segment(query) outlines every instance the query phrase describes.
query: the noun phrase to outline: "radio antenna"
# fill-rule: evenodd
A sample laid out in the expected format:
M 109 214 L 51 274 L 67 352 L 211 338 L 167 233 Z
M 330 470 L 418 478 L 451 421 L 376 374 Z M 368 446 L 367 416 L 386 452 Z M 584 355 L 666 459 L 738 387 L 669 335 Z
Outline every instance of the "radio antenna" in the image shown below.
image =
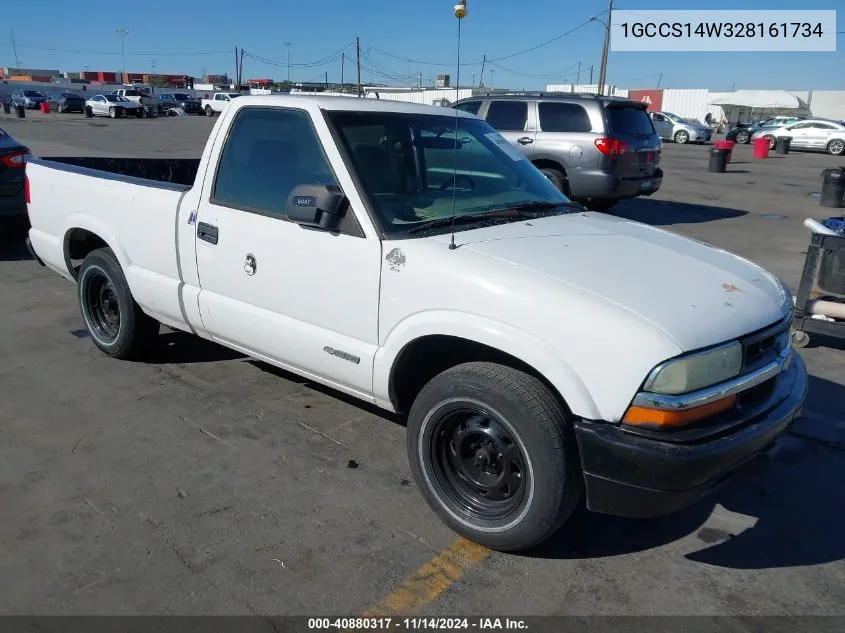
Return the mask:
M 455 145 L 453 149 L 453 182 L 452 186 L 453 192 L 452 224 L 451 229 L 451 239 L 449 247 L 450 251 L 456 249 L 455 238 L 456 203 L 457 181 L 457 157 L 459 137 L 459 111 L 455 107 Z M 467 14 L 466 0 L 460 0 L 458 4 L 454 5 L 453 12 L 458 21 L 457 54 L 456 99 L 458 98 L 460 87 L 460 57 L 461 35 L 461 23 Z

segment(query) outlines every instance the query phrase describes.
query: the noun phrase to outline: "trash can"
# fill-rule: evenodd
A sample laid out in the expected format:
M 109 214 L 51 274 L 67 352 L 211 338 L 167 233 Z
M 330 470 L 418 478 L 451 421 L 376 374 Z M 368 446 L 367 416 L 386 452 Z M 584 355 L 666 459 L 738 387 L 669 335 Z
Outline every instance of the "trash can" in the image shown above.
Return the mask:
M 718 149 L 724 149 L 728 150 L 727 163 L 730 163 L 732 159 L 732 151 L 735 145 L 734 141 L 719 140 L 714 142 L 714 147 Z
M 752 140 L 753 146 L 753 159 L 759 160 L 768 158 L 768 154 L 770 149 L 770 143 L 768 139 L 764 138 L 758 138 Z
M 4 101 L 3 106 L 3 110 L 4 114 L 11 114 L 11 104 Z
M 845 207 L 845 167 L 826 169 L 822 171 L 822 189 L 820 199 L 820 205 L 825 207 L 840 208 Z
M 788 154 L 790 148 L 792 137 L 785 136 L 781 137 L 778 137 L 776 143 L 776 154 Z
M 44 102 L 39 103 L 40 111 L 45 114 L 49 114 L 50 112 L 50 106 L 49 102 Z
M 708 171 L 711 173 L 725 173 L 729 155 L 729 150 L 725 148 L 717 148 L 715 147 L 710 150 L 709 167 Z
M 25 118 L 26 114 L 25 113 L 25 107 L 22 105 L 15 104 L 16 117 L 19 118 Z

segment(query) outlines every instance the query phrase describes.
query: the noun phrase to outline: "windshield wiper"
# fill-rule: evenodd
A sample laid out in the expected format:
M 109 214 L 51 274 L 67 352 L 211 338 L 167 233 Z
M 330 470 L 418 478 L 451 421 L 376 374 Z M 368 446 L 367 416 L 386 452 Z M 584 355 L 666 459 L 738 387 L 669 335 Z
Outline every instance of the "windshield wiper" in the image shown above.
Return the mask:
M 558 207 L 577 208 L 573 203 L 561 202 L 527 201 L 510 204 L 504 207 L 497 205 L 489 205 L 485 207 L 475 208 L 467 211 L 481 211 L 476 213 L 465 213 L 454 217 L 449 216 L 428 221 L 409 229 L 406 233 L 411 234 L 428 230 L 454 225 L 470 224 L 475 222 L 498 218 L 532 218 L 543 211 Z

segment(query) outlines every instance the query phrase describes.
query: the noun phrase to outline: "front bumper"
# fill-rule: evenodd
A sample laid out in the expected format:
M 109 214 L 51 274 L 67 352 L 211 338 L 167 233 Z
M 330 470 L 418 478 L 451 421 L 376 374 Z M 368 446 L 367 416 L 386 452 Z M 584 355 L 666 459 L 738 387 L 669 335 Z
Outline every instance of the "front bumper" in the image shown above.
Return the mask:
M 806 398 L 808 382 L 805 364 L 798 354 L 794 354 L 791 363 L 776 379 L 770 396 L 765 403 L 756 405 L 743 417 L 740 413 L 728 424 L 714 427 L 711 434 L 686 440 L 667 432 L 644 435 L 615 424 L 597 421 L 581 420 L 575 424 L 587 491 L 587 506 L 591 511 L 620 516 L 642 518 L 665 515 L 687 506 L 732 480 L 743 477 L 765 464 L 777 448 L 776 440 L 799 414 Z

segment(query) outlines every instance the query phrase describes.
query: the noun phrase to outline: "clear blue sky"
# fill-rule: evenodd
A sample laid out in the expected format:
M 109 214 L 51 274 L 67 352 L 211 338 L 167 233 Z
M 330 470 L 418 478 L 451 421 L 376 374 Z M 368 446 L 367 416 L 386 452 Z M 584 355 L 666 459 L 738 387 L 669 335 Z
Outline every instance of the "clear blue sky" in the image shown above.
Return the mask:
M 254 56 L 282 63 L 276 66 L 247 56 L 244 62 L 244 78 L 286 78 L 289 49 L 292 81 L 305 81 L 340 80 L 340 50 L 346 45 L 346 81 L 354 80 L 354 37 L 360 35 L 364 69 L 363 83 L 408 83 L 408 76 L 422 72 L 426 84 L 438 73 L 450 73 L 455 83 L 456 21 L 451 13 L 453 0 L 396 0 L 324 0 L 320 2 L 239 0 L 148 0 L 140 2 L 87 1 L 5 1 L 0 38 L 0 66 L 15 66 L 10 32 L 13 28 L 22 67 L 68 70 L 121 70 L 120 41 L 116 28 L 125 28 L 126 71 L 159 72 L 199 76 L 204 67 L 208 73 L 234 75 L 234 46 L 242 47 Z M 483 53 L 495 61 L 485 69 L 485 84 L 516 89 L 539 89 L 550 83 L 575 82 L 580 61 L 582 84 L 589 79 L 589 66 L 594 64 L 596 81 L 604 27 L 595 21 L 533 52 L 507 57 L 561 35 L 606 9 L 608 0 L 585 0 L 577 3 L 560 0 L 469 0 L 470 15 L 463 23 L 462 68 L 461 84 L 478 81 Z M 631 88 L 654 87 L 663 72 L 662 86 L 712 88 L 845 89 L 845 33 L 838 35 L 836 53 L 612 53 L 609 62 L 609 83 Z M 676 0 L 614 0 L 618 9 L 839 9 L 837 31 L 845 31 L 845 3 L 839 0 L 708 0 L 687 5 Z M 322 62 L 305 68 L 298 64 Z

